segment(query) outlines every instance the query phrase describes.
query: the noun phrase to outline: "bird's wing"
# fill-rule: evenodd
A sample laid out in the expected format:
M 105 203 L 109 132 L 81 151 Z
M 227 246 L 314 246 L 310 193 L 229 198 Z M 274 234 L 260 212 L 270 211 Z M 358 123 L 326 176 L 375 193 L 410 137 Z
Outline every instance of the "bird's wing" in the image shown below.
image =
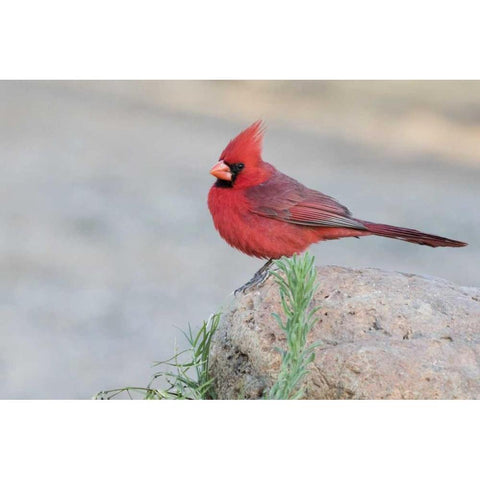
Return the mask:
M 252 213 L 290 223 L 308 226 L 339 227 L 361 230 L 368 230 L 363 224 L 352 218 L 349 210 L 334 199 L 317 191 L 309 189 L 290 177 L 277 171 L 269 180 L 259 185 L 247 189 L 246 194 L 251 206 Z

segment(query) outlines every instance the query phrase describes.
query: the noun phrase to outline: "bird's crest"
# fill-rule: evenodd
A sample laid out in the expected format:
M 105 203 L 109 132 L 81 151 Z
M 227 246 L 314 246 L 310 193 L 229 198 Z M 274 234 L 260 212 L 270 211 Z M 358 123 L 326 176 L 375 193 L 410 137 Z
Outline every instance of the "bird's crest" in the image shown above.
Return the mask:
M 258 120 L 231 140 L 220 156 L 220 160 L 224 160 L 228 162 L 235 163 L 239 162 L 246 163 L 258 163 L 261 159 L 262 144 L 265 127 L 261 120 Z

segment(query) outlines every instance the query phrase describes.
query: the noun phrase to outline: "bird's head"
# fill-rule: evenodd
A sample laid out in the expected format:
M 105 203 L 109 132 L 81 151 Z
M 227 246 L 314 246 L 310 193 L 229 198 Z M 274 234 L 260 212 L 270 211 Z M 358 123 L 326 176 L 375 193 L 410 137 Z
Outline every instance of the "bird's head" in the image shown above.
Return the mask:
M 217 178 L 216 186 L 227 188 L 243 188 L 259 184 L 268 178 L 270 169 L 265 167 L 269 164 L 266 164 L 261 157 L 263 134 L 265 128 L 261 121 L 257 121 L 243 131 L 228 143 L 227 147 L 223 151 L 218 162 L 211 168 L 210 173 Z

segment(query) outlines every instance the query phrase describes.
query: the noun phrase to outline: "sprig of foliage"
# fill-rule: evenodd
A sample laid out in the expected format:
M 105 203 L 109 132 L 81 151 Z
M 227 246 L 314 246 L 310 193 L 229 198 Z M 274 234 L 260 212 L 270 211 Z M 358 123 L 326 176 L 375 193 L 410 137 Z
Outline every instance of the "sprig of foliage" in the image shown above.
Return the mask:
M 316 282 L 316 272 L 314 264 L 314 257 L 307 253 L 302 258 L 295 255 L 291 258 L 275 261 L 278 271 L 272 271 L 280 290 L 281 303 L 285 319 L 284 321 L 277 313 L 273 315 L 279 326 L 286 333 L 287 345 L 285 350 L 278 349 L 282 356 L 281 368 L 276 382 L 267 394 L 266 399 L 300 399 L 304 392 L 301 386 L 302 381 L 308 372 L 309 365 L 314 361 L 315 356 L 314 349 L 318 346 L 319 342 L 307 346 L 307 336 L 317 321 L 315 314 L 319 308 L 311 308 L 313 296 L 318 286 Z
M 314 257 L 307 254 L 302 257 L 295 256 L 275 261 L 278 271 L 272 271 L 280 290 L 281 304 L 285 321 L 278 313 L 273 315 L 279 326 L 286 333 L 287 344 L 285 350 L 278 349 L 282 357 L 281 369 L 276 382 L 264 398 L 271 399 L 300 399 L 303 395 L 302 382 L 315 358 L 314 349 L 318 346 L 318 342 L 307 346 L 307 337 L 317 320 L 314 315 L 319 308 L 310 308 L 317 287 Z M 110 399 L 125 396 L 129 398 L 158 399 L 213 399 L 217 398 L 209 371 L 209 358 L 212 339 L 219 325 L 221 314 L 217 313 L 204 322 L 196 334 L 189 325 L 187 332 L 183 332 L 189 344 L 189 348 L 176 354 L 168 360 L 156 363 L 155 366 L 168 367 L 154 374 L 147 387 L 127 387 L 99 392 L 94 399 Z M 162 383 L 166 385 L 162 388 L 156 384 Z
M 208 321 L 204 322 L 195 335 L 189 324 L 188 332 L 183 332 L 190 346 L 189 348 L 176 354 L 166 361 L 156 362 L 154 366 L 173 367 L 175 371 L 161 371 L 154 374 L 152 379 L 147 387 L 127 387 L 99 392 L 94 399 L 111 399 L 126 394 L 129 398 L 158 399 L 215 399 L 216 395 L 213 386 L 213 379 L 209 373 L 209 357 L 212 338 L 219 325 L 220 313 L 211 316 Z M 154 387 L 157 383 L 162 381 L 168 385 L 164 388 Z

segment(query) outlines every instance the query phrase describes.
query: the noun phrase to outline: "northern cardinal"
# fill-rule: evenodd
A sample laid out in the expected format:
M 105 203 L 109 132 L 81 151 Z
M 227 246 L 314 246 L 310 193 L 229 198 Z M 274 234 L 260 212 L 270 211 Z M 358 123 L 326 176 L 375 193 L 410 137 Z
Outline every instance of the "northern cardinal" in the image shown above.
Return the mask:
M 325 240 L 376 235 L 434 247 L 464 247 L 466 243 L 410 229 L 370 222 L 353 218 L 349 210 L 331 197 L 306 187 L 294 179 L 280 172 L 272 165 L 262 160 L 261 154 L 264 128 L 258 120 L 228 143 L 210 173 L 217 178 L 208 195 L 208 205 L 216 228 L 224 239 L 232 246 L 249 255 L 270 260 L 255 274 L 252 280 L 236 291 L 243 291 L 265 279 L 272 260 L 302 252 L 314 243 Z

